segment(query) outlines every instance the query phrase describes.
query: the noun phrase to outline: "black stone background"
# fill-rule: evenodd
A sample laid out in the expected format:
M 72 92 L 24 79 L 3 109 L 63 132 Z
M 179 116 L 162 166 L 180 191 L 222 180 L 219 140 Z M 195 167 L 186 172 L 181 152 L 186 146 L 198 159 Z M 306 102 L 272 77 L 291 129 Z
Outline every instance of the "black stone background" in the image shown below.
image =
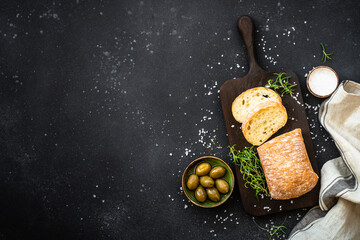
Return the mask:
M 244 76 L 248 71 L 247 54 L 236 24 L 241 15 L 250 15 L 254 20 L 257 31 L 255 37 L 258 60 L 263 69 L 276 70 L 281 68 L 295 70 L 300 80 L 317 158 L 320 168 L 327 160 L 340 156 L 333 142 L 318 120 L 318 106 L 323 101 L 310 95 L 305 85 L 306 75 L 314 66 L 322 65 L 320 41 L 324 43 L 329 52 L 334 52 L 333 61 L 325 63 L 336 70 L 341 80 L 349 79 L 360 82 L 360 29 L 360 1 L 267 1 L 263 0 L 217 1 L 133 1 L 89 1 L 81 0 L 59 1 L 17 1 L 9 0 L 0 2 L 0 235 L 1 239 L 268 239 L 266 225 L 287 225 L 286 237 L 308 209 L 303 209 L 266 216 L 253 218 L 244 212 L 237 186 L 228 202 L 215 209 L 203 209 L 189 203 L 180 187 L 183 170 L 193 159 L 205 155 L 217 156 L 232 164 L 226 152 L 228 143 L 218 91 L 222 83 L 231 78 Z

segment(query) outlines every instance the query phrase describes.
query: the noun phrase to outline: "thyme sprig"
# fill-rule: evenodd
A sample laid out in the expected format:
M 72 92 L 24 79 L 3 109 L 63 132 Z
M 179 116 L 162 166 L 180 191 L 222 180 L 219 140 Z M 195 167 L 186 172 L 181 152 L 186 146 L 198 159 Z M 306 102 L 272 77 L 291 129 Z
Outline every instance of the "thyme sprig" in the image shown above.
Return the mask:
M 267 230 L 269 234 L 269 240 L 271 240 L 273 236 L 276 236 L 277 238 L 281 236 L 281 235 L 286 233 L 285 230 L 286 228 L 287 230 L 286 226 L 281 225 L 283 226 L 272 226 L 269 228 L 268 226 Z
M 256 191 L 256 196 L 257 198 L 259 193 L 264 193 L 267 195 L 269 195 L 265 177 L 257 152 L 256 148 L 254 146 L 250 147 L 251 148 L 246 147 L 240 152 L 235 149 L 235 144 L 231 147 L 229 146 L 230 151 L 229 155 L 233 160 L 234 164 L 240 167 L 240 171 L 243 176 L 243 180 L 245 181 L 245 186 L 247 189 L 249 185 L 252 188 Z
M 320 42 L 322 49 L 322 55 L 323 53 L 322 58 L 322 60 L 324 63 L 328 60 L 332 60 L 332 58 L 330 56 L 334 53 L 326 53 L 324 45 L 321 43 Z
M 289 83 L 289 78 L 290 80 L 291 76 L 286 76 L 288 75 L 284 72 L 280 72 L 282 73 L 274 73 L 275 76 L 277 76 L 275 80 L 271 79 L 268 80 L 268 84 L 265 85 L 266 88 L 269 88 L 275 90 L 275 91 L 280 90 L 281 90 L 281 93 L 280 94 L 282 98 L 285 94 L 290 94 L 292 97 L 292 95 L 294 91 L 293 87 L 294 87 L 298 84 L 293 84 Z

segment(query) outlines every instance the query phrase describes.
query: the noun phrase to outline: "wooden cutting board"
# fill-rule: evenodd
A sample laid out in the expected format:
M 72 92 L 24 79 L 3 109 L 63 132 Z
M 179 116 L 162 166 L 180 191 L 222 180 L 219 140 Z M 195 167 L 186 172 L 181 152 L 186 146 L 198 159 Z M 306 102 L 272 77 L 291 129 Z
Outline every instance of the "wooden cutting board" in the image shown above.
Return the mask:
M 315 172 L 320 176 L 316 161 L 311 137 L 308 123 L 301 92 L 299 81 L 295 73 L 290 70 L 283 70 L 268 72 L 264 71 L 256 62 L 253 39 L 254 33 L 254 26 L 251 18 L 247 16 L 242 16 L 238 22 L 238 27 L 241 33 L 248 52 L 249 64 L 249 71 L 247 75 L 241 78 L 232 79 L 225 82 L 220 89 L 220 95 L 230 146 L 236 145 L 236 150 L 240 150 L 245 147 L 249 147 L 252 145 L 246 141 L 241 130 L 241 125 L 233 118 L 231 109 L 232 103 L 237 96 L 248 89 L 260 86 L 265 86 L 269 79 L 275 79 L 273 73 L 278 72 L 286 72 L 287 76 L 292 76 L 289 82 L 294 82 L 298 85 L 294 89 L 294 98 L 287 94 L 282 98 L 283 104 L 287 110 L 289 119 L 285 126 L 276 133 L 270 139 L 297 128 L 301 128 L 307 151 L 310 161 Z M 240 192 L 243 206 L 246 212 L 254 216 L 259 216 L 284 211 L 307 207 L 311 207 L 317 205 L 320 186 L 320 180 L 314 189 L 308 193 L 298 198 L 289 200 L 274 200 L 267 197 L 263 197 L 256 198 L 255 191 L 251 188 L 246 188 L 238 166 L 235 166 L 236 177 Z

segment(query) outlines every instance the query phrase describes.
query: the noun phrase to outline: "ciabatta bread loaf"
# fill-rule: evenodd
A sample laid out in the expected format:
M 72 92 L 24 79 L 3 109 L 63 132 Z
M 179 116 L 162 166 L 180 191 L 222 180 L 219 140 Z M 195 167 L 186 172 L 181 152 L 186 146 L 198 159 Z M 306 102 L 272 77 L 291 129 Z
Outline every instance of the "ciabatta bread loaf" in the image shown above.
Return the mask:
M 233 102 L 232 105 L 232 113 L 236 121 L 243 123 L 249 112 L 259 104 L 270 101 L 277 102 L 281 104 L 282 100 L 280 96 L 274 91 L 270 89 L 262 87 L 257 87 L 248 90 L 239 95 Z
M 286 110 L 282 104 L 277 102 L 267 101 L 256 105 L 249 113 L 242 125 L 242 131 L 244 136 L 247 141 L 253 145 L 258 146 L 262 144 L 281 128 L 286 124 L 288 118 Z
M 318 182 L 318 176 L 313 170 L 307 154 L 301 131 L 301 129 L 296 129 L 292 131 L 281 135 L 265 143 L 257 149 L 261 163 L 263 168 L 270 194 L 273 199 L 283 200 L 287 199 L 296 198 L 312 190 Z

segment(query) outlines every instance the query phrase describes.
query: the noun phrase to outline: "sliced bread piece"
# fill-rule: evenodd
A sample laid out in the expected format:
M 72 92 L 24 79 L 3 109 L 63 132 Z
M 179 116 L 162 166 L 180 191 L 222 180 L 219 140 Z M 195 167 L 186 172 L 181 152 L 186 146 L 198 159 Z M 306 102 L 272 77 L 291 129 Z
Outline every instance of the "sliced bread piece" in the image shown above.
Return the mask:
M 242 125 L 242 131 L 245 138 L 248 142 L 256 146 L 258 146 L 262 144 L 281 128 L 286 124 L 288 118 L 286 110 L 282 104 L 275 102 L 268 101 L 258 105 L 249 112 L 247 117 L 245 117 L 245 121 Z
M 282 100 L 280 96 L 274 91 L 270 89 L 263 87 L 257 87 L 248 90 L 239 95 L 233 102 L 232 105 L 232 113 L 236 121 L 242 123 L 244 122 L 246 117 L 252 109 L 256 107 L 256 105 L 261 104 L 261 103 L 270 101 L 277 102 L 281 104 Z

